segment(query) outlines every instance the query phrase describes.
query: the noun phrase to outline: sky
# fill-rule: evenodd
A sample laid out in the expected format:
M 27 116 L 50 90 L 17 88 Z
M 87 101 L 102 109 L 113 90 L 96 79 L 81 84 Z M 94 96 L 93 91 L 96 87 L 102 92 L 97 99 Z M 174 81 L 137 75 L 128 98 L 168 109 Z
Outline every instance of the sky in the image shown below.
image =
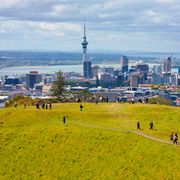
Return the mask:
M 115 51 L 113 52 L 134 51 L 163 52 L 180 52 L 180 0 L 0 0 L 0 50 L 39 50 L 62 51 L 81 51 L 81 45 L 83 33 L 83 19 L 86 19 L 88 47 L 88 51 Z

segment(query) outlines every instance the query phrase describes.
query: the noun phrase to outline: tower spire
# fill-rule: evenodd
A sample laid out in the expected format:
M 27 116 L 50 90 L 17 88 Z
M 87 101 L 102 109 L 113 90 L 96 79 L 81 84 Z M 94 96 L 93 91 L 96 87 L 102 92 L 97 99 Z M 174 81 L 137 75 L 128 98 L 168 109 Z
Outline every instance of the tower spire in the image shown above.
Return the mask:
M 85 16 L 84 18 L 84 29 L 83 42 L 81 43 L 83 48 L 83 61 L 87 61 L 87 47 L 88 43 L 86 37 L 86 29 Z
M 84 37 L 86 37 L 86 27 L 85 16 L 84 19 Z

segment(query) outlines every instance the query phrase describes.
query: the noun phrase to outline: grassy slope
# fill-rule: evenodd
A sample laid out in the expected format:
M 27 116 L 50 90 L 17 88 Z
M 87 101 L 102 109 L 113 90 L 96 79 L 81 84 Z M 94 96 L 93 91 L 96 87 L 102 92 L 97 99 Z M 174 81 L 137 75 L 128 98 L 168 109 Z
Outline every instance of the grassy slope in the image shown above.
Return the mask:
M 159 137 L 164 139 L 168 139 L 168 135 L 172 131 L 180 132 L 179 122 L 180 120 L 180 113 L 179 108 L 165 106 L 149 105 L 107 104 L 84 104 L 85 110 L 80 113 L 78 104 L 62 104 L 53 106 L 53 110 L 37 110 L 33 107 L 28 107 L 25 111 L 22 107 L 5 109 L 0 110 L 0 121 L 5 122 L 0 127 L 0 179 L 7 179 L 11 178 L 16 179 L 32 179 L 32 175 L 36 179 L 40 177 L 46 179 L 53 179 L 57 178 L 66 179 L 122 179 L 127 178 L 132 179 L 144 178 L 165 179 L 180 178 L 180 147 L 177 147 L 152 141 L 136 135 L 117 132 L 86 128 L 76 126 L 80 124 L 104 127 L 114 127 L 122 129 L 135 129 L 137 120 L 140 120 L 144 133 Z M 148 125 L 150 120 L 154 121 L 156 130 L 152 131 L 148 130 Z M 62 115 L 68 115 L 68 124 L 62 124 Z

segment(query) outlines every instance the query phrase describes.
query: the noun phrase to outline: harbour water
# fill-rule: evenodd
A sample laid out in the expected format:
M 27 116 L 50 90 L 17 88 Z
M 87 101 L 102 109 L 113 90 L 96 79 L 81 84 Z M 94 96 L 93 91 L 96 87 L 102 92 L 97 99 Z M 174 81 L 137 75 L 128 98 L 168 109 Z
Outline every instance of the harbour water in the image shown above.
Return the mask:
M 23 75 L 29 73 L 31 71 L 38 71 L 39 73 L 46 74 L 53 74 L 60 70 L 63 72 L 71 72 L 82 73 L 83 67 L 83 65 L 81 64 L 77 65 L 65 65 L 47 66 L 29 66 L 13 67 L 9 67 L 0 69 L 0 76 L 6 76 L 4 75 L 10 76 L 19 75 Z M 100 67 L 114 67 L 116 69 L 120 69 L 120 63 L 115 63 L 113 64 L 99 64 Z M 149 67 L 152 68 L 154 64 L 149 64 Z M 129 66 L 134 65 L 134 63 L 130 63 Z
M 0 108 L 3 108 L 4 107 L 4 103 L 0 103 Z

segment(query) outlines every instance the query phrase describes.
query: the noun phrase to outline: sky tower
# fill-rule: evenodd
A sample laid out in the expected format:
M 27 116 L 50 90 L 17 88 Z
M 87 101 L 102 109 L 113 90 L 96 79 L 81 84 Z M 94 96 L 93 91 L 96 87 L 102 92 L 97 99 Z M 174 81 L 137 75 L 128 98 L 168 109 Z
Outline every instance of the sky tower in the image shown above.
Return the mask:
M 86 37 L 86 30 L 85 19 L 84 21 L 84 31 L 83 42 L 80 44 L 82 44 L 83 52 L 83 74 L 85 78 L 92 78 L 92 72 L 91 61 L 88 60 L 87 55 L 87 47 L 88 43 Z
M 84 33 L 82 45 L 83 49 L 83 62 L 87 60 L 88 60 L 87 57 L 87 47 L 88 43 L 86 37 L 86 30 L 85 19 L 84 22 Z

